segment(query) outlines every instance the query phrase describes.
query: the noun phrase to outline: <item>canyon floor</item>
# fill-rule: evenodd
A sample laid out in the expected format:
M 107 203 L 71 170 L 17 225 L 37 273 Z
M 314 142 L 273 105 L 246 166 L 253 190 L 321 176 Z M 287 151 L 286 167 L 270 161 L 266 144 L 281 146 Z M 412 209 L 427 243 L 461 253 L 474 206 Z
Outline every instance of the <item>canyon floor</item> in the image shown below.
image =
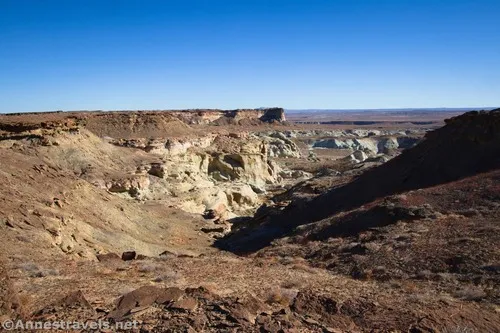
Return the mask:
M 0 321 L 15 318 L 26 320 L 111 321 L 139 321 L 137 332 L 500 332 L 500 111 L 395 114 L 347 115 L 326 119 L 300 114 L 287 118 L 282 108 L 255 110 L 207 110 L 108 112 L 66 112 L 0 115 Z

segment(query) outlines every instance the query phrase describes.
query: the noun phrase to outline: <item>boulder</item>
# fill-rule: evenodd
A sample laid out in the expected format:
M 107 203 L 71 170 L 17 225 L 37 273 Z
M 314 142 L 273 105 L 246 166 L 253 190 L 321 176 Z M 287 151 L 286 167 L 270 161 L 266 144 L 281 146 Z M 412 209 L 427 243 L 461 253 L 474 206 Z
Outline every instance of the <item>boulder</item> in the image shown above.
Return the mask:
M 136 252 L 134 251 L 127 251 L 123 252 L 121 257 L 123 261 L 128 261 L 136 259 Z
M 135 290 L 120 297 L 117 302 L 114 310 L 108 314 L 107 318 L 117 321 L 123 320 L 128 315 L 136 308 L 141 308 L 148 307 L 154 304 L 168 304 L 177 302 L 184 294 L 184 292 L 178 288 L 174 287 L 165 289 L 152 286 L 144 286 Z
M 366 160 L 369 157 L 363 151 L 359 150 L 358 150 L 342 159 L 345 161 L 346 161 L 354 163 L 360 163 Z
M 253 190 L 251 186 L 246 184 L 240 184 L 242 185 L 237 185 L 231 187 L 225 191 L 227 198 L 229 206 L 254 206 L 258 204 L 259 199 L 257 194 Z
M 302 170 L 283 170 L 281 171 L 280 171 L 279 175 L 284 178 L 291 179 L 310 178 L 314 176 L 312 174 Z
M 352 155 L 358 162 L 362 162 L 366 160 L 368 158 L 367 154 L 364 151 L 360 150 L 356 150 L 358 151 L 354 151 Z
M 152 163 L 150 169 L 148 170 L 148 174 L 161 178 L 164 178 L 165 176 L 165 169 L 163 164 L 159 163 Z
M 228 209 L 228 200 L 226 195 L 223 191 L 219 191 L 214 194 L 210 194 L 205 197 L 202 202 L 206 208 L 204 213 L 204 217 L 211 219 L 224 216 Z
M 191 297 L 188 297 L 174 302 L 170 307 L 170 308 L 179 310 L 184 311 L 191 312 L 195 311 L 198 306 L 198 303 L 196 299 Z
M 132 196 L 136 196 L 142 191 L 148 188 L 150 184 L 149 178 L 144 175 L 129 175 L 131 176 L 126 176 L 122 178 L 115 178 L 107 182 L 106 183 L 106 187 L 110 192 L 119 193 L 123 193 L 128 192 Z
M 77 290 L 68 294 L 62 298 L 36 312 L 35 315 L 36 319 L 40 321 L 46 321 L 53 320 L 55 314 L 59 318 L 63 318 L 69 321 L 85 321 L 95 316 L 95 311 L 91 304 L 86 299 L 81 291 Z

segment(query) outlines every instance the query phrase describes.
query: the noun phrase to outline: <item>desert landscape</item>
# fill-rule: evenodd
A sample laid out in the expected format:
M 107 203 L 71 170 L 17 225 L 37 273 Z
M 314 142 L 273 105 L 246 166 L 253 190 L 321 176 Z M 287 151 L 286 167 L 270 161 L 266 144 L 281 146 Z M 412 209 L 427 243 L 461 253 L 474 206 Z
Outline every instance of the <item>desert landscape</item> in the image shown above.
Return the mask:
M 485 111 L 452 110 L 427 112 L 401 111 L 342 112 L 333 114 L 287 112 L 280 107 L 249 110 L 97 111 L 0 114 L 0 162 L 1 320 L 76 321 L 138 322 L 135 332 L 429 332 L 465 333 L 500 332 L 500 109 Z

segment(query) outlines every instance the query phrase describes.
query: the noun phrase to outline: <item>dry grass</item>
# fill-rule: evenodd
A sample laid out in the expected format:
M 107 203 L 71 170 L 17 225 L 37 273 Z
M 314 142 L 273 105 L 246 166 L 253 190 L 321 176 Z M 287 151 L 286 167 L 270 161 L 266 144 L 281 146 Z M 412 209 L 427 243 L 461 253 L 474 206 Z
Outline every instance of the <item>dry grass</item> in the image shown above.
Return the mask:
M 152 263 L 146 262 L 144 263 L 140 263 L 136 268 L 138 272 L 143 273 L 149 273 L 154 272 L 160 270 L 163 266 L 153 262 Z
M 315 274 L 316 272 L 316 270 L 308 265 L 309 264 L 303 263 L 297 263 L 291 266 L 292 269 L 306 272 L 311 274 Z
M 459 290 L 454 293 L 453 294 L 454 297 L 468 301 L 480 301 L 486 297 L 487 295 L 484 290 L 480 288 L 472 286 L 470 286 Z
M 297 291 L 292 289 L 282 288 L 275 288 L 271 290 L 270 290 L 266 298 L 266 303 L 271 304 L 269 305 L 274 305 L 278 304 L 284 306 L 290 306 L 293 302 L 295 298 L 297 295 Z
M 462 326 L 457 326 L 455 327 L 449 328 L 445 328 L 443 331 L 443 333 L 475 333 L 478 331 L 473 328 Z
M 18 265 L 17 268 L 25 272 L 30 277 L 37 278 L 49 276 L 56 276 L 60 275 L 59 271 L 57 269 L 49 268 L 41 268 L 32 262 L 27 262 Z
M 153 280 L 153 282 L 160 283 L 173 283 L 183 279 L 183 277 L 180 273 L 173 270 L 167 269 L 163 269 L 163 270 L 160 275 L 156 276 Z
M 287 289 L 301 289 L 304 285 L 305 284 L 304 281 L 297 278 L 298 279 L 294 279 L 286 281 L 281 284 L 281 287 Z

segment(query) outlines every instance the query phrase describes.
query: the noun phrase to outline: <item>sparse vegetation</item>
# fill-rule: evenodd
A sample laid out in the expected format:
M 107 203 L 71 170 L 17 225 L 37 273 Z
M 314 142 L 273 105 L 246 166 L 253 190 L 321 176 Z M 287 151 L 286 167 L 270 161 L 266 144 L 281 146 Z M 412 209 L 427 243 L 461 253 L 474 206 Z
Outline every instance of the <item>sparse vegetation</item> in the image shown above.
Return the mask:
M 149 273 L 157 271 L 161 269 L 162 269 L 163 266 L 153 262 L 143 262 L 145 263 L 140 263 L 137 267 L 137 271 L 143 273 Z
M 469 286 L 458 290 L 452 294 L 454 297 L 462 299 L 468 301 L 480 301 L 484 299 L 487 295 L 484 290 L 478 287 L 473 286 Z
M 462 326 L 454 326 L 456 327 L 449 328 L 445 328 L 443 331 L 443 333 L 476 333 L 477 331 L 476 329 L 468 327 Z
M 20 264 L 16 267 L 21 270 L 25 272 L 31 277 L 38 278 L 50 276 L 56 276 L 60 275 L 59 271 L 57 269 L 49 268 L 40 268 L 39 266 L 32 262 L 28 262 Z
M 89 164 L 89 160 L 83 155 L 81 151 L 75 148 L 70 148 L 61 151 L 61 155 L 60 160 L 64 163 L 63 167 L 72 171 L 79 176 L 86 174 L 91 169 L 91 165 Z
M 292 269 L 306 272 L 311 274 L 315 274 L 316 273 L 315 269 L 310 266 L 306 263 L 296 263 L 291 266 Z
M 266 298 L 266 302 L 269 304 L 278 304 L 282 306 L 290 306 L 297 295 L 297 291 L 292 289 L 284 288 L 275 288 L 271 290 L 270 290 Z
M 153 282 L 160 283 L 160 282 L 165 283 L 172 283 L 177 281 L 183 278 L 182 274 L 179 273 L 173 270 L 165 269 L 166 270 L 162 270 L 160 275 L 156 276 L 153 280 Z

